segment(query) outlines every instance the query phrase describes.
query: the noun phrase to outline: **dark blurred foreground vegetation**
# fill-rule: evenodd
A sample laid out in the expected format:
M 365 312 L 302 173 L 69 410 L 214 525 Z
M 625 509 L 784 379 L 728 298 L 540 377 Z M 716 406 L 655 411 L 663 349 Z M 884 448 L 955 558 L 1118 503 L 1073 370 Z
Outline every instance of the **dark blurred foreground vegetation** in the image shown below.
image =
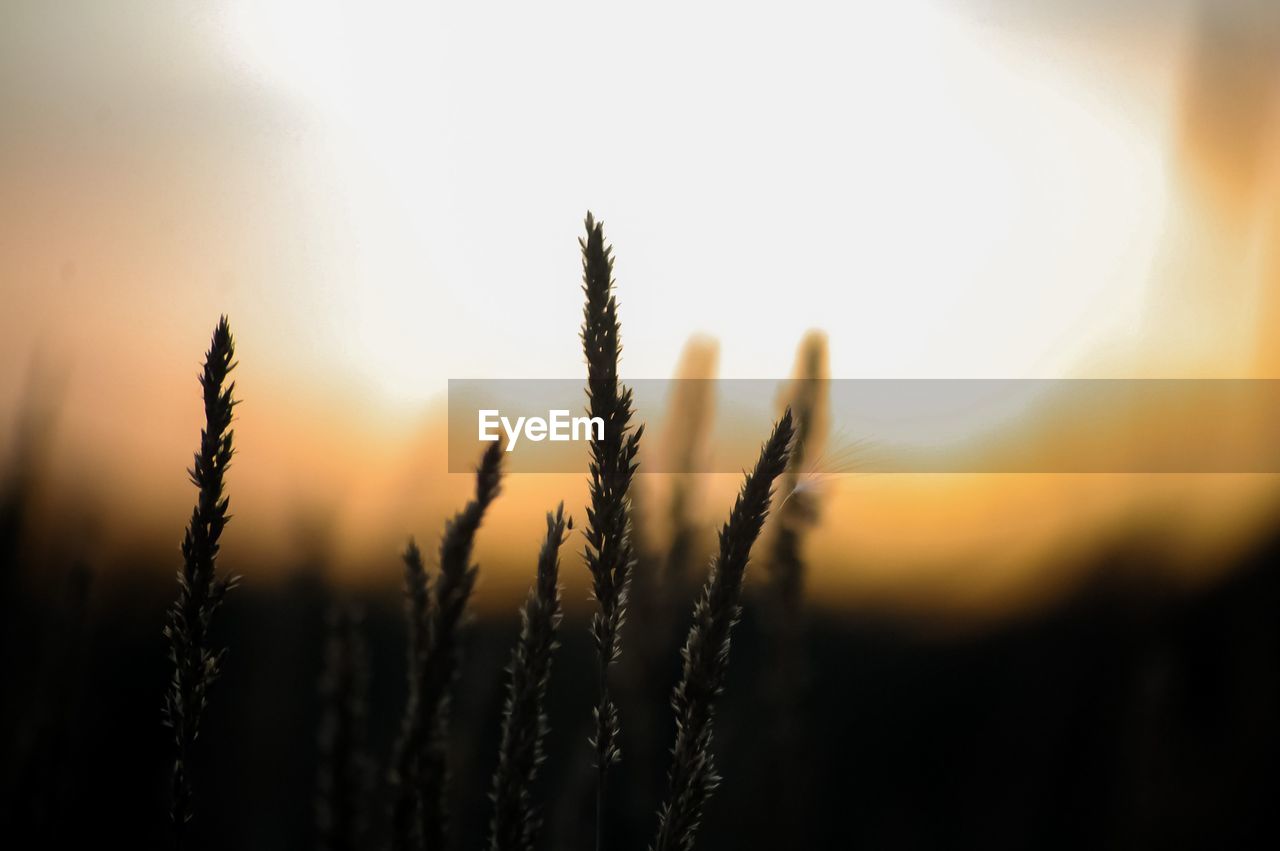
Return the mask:
M 943 631 L 861 610 L 811 616 L 804 628 L 805 667 L 792 725 L 781 720 L 770 689 L 769 624 L 758 598 L 749 600 L 735 646 L 714 744 L 725 781 L 709 805 L 699 848 L 1280 848 L 1280 535 L 1259 545 L 1215 585 L 1191 594 L 1158 585 L 1142 551 L 1122 548 L 1095 564 L 1096 580 L 1050 609 L 983 630 Z M 70 848 L 116 839 L 140 847 L 168 846 L 167 791 L 171 739 L 160 723 L 160 701 L 170 672 L 160 631 L 172 589 L 173 563 L 137 571 L 155 581 L 115 580 L 77 564 L 49 564 L 23 554 L 19 519 L 5 515 L 3 578 L 3 817 L 7 836 L 28 836 L 33 847 Z M 231 649 L 225 677 L 216 684 L 196 761 L 200 801 L 194 847 L 252 849 L 315 848 L 321 674 L 332 595 L 317 568 L 299 567 L 292 580 L 262 588 L 250 581 L 226 607 L 216 631 Z M 452 726 L 453 812 L 460 848 L 481 848 L 487 821 L 506 663 L 518 626 L 514 611 L 471 622 Z M 591 824 L 589 723 L 593 662 L 584 617 L 567 618 L 551 679 L 549 759 L 539 785 L 547 822 L 544 848 L 589 848 Z M 643 848 L 651 837 L 672 731 L 666 700 L 678 673 L 677 639 L 687 629 L 689 605 L 681 604 L 655 671 L 638 683 L 625 651 L 620 673 L 625 736 L 613 807 L 614 849 Z M 405 696 L 404 629 L 397 575 L 389 564 L 385 593 L 360 600 L 370 661 L 369 744 L 379 769 L 370 806 L 370 847 L 380 847 L 386 820 L 383 774 Z M 646 624 L 638 614 L 625 629 L 632 649 Z M 253 565 L 234 566 L 251 578 Z

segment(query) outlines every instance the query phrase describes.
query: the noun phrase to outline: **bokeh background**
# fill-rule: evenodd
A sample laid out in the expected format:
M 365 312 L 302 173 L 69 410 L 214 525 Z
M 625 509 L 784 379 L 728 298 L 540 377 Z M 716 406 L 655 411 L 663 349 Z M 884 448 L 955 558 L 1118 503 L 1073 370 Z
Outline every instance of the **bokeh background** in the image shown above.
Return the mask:
M 184 474 L 201 425 L 195 372 L 217 315 L 229 314 L 239 342 L 237 459 L 229 478 L 234 514 L 221 563 L 247 580 L 221 614 L 232 660 L 213 697 L 200 809 L 209 847 L 314 847 L 315 745 L 326 610 L 349 600 L 363 605 L 372 662 L 371 751 L 384 759 L 403 695 L 398 553 L 409 533 L 431 542 L 471 485 L 445 469 L 446 379 L 582 376 L 577 236 L 585 209 L 595 210 L 616 248 L 626 377 L 1041 378 L 1280 378 L 1280 7 L 1268 0 L 1098 0 L 586 4 L 12 2 L 0 8 L 0 408 L 4 525 L 6 823 L 43 830 L 52 848 L 103 833 L 163 842 L 166 755 L 158 708 L 167 677 L 160 630 L 193 494 Z M 1280 581 L 1273 563 L 1280 505 L 1273 475 L 861 475 L 835 430 L 811 472 L 818 522 L 805 530 L 806 599 L 799 706 L 779 706 L 766 587 L 757 581 L 736 648 L 718 743 L 726 780 L 708 814 L 702 847 L 1239 847 L 1271 835 L 1280 745 Z M 455 788 L 463 848 L 482 832 L 505 660 L 546 510 L 562 499 L 581 520 L 587 498 L 583 475 L 511 476 L 477 540 L 481 579 L 457 712 Z M 565 558 L 566 641 L 552 687 L 552 751 L 544 786 L 550 847 L 579 847 L 574 813 L 589 707 L 586 575 L 573 544 Z M 653 827 L 686 594 L 654 671 L 628 669 L 635 731 L 616 823 L 619 847 L 642 847 Z M 640 476 L 637 525 L 652 565 L 672 548 L 676 492 L 701 566 L 738 483 L 734 476 Z M 716 401 L 677 399 L 648 433 L 647 453 L 688 452 Z M 1052 428 L 1034 418 L 999 429 Z

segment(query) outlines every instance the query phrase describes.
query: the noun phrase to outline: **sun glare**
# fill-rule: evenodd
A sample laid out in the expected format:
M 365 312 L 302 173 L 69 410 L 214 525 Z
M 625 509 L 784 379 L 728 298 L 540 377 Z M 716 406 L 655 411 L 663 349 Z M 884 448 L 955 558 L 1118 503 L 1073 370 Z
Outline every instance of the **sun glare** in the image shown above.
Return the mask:
M 630 317 L 626 371 L 635 376 L 662 376 L 690 333 L 712 328 L 722 341 L 726 375 L 772 376 L 784 373 L 794 343 L 807 327 L 824 327 L 834 338 L 832 373 L 847 376 L 1061 376 L 1097 347 L 1134 332 L 1166 203 L 1162 115 L 1136 116 L 1037 46 L 959 18 L 940 4 L 918 2 L 828 7 L 801 4 L 787 17 L 734 5 L 684 10 L 680 32 L 654 28 L 669 17 L 582 6 L 488 8 L 410 3 L 354 6 L 247 2 L 236 7 L 226 29 L 232 48 L 257 77 L 312 112 L 327 136 L 332 196 L 342 199 L 361 274 L 331 300 L 355 335 L 353 355 L 372 381 L 397 399 L 418 403 L 454 375 L 565 376 L 580 372 L 576 350 L 557 343 L 579 321 L 571 223 L 591 205 L 630 250 L 619 262 L 620 293 Z M 615 49 L 600 42 L 620 28 L 640 29 Z M 777 339 L 761 346 L 755 329 L 768 322 Z M 699 44 L 718 43 L 715 63 Z M 480 335 L 501 345 L 475 346 Z

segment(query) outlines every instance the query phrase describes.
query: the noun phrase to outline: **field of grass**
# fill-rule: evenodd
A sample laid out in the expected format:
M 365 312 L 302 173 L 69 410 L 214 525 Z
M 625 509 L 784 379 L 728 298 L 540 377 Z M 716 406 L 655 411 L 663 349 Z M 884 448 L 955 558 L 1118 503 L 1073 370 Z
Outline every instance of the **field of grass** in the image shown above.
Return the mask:
M 472 555 L 489 506 L 502 498 L 502 453 L 495 444 L 478 459 L 473 497 L 445 522 L 438 541 L 409 542 L 401 554 L 404 584 L 356 592 L 325 584 L 319 554 L 300 555 L 286 582 L 255 586 L 256 565 L 219 558 L 222 536 L 235 535 L 234 337 L 225 317 L 215 328 L 200 379 L 205 418 L 190 471 L 194 508 L 172 565 L 143 565 L 126 577 L 95 574 L 91 564 L 53 564 L 29 545 L 25 507 L 32 483 L 15 464 L 0 505 L 3 654 L 3 822 L 7 833 L 60 849 L 121 840 L 140 847 L 274 849 L 582 849 L 1268 847 L 1280 838 L 1280 568 L 1280 530 L 1239 555 L 1217 584 L 1193 591 L 1125 580 L 1157 554 L 1123 543 L 1097 555 L 1100 579 L 1042 611 L 984 629 L 946 631 L 856 607 L 838 617 L 809 609 L 805 541 L 822 506 L 803 486 L 805 463 L 822 445 L 822 401 L 800 392 L 781 413 L 734 502 L 719 509 L 723 524 L 710 560 L 690 542 L 681 486 L 665 512 L 671 532 L 658 544 L 633 506 L 631 487 L 645 428 L 632 420 L 630 391 L 618 381 L 621 326 L 604 226 L 588 215 L 582 246 L 584 305 L 582 338 L 590 412 L 607 424 L 584 463 L 590 506 L 548 506 L 545 538 L 527 554 L 528 596 L 519 612 L 475 614 L 471 598 L 478 571 Z M 593 600 L 588 617 L 564 614 L 560 554 L 583 549 Z M 820 343 L 802 345 L 800 377 L 822 375 Z M 144 582 L 177 569 L 177 585 Z M 744 587 L 749 570 L 765 580 Z

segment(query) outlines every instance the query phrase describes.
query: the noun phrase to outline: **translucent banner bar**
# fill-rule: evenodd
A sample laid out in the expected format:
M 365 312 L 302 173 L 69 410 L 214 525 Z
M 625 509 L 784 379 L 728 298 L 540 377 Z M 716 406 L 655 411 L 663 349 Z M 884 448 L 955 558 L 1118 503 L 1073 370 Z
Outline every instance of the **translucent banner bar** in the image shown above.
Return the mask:
M 814 424 L 803 467 L 813 474 L 891 473 L 1280 473 L 1280 381 L 1263 379 L 1127 380 L 1108 379 L 900 380 L 643 379 L 624 383 L 635 392 L 635 424 L 645 423 L 640 473 L 736 473 L 753 464 L 759 445 L 786 403 Z M 470 471 L 487 439 L 502 442 L 511 473 L 585 473 L 590 440 L 597 438 L 605 424 L 589 421 L 583 380 L 464 380 L 448 382 L 448 463 L 450 472 Z

